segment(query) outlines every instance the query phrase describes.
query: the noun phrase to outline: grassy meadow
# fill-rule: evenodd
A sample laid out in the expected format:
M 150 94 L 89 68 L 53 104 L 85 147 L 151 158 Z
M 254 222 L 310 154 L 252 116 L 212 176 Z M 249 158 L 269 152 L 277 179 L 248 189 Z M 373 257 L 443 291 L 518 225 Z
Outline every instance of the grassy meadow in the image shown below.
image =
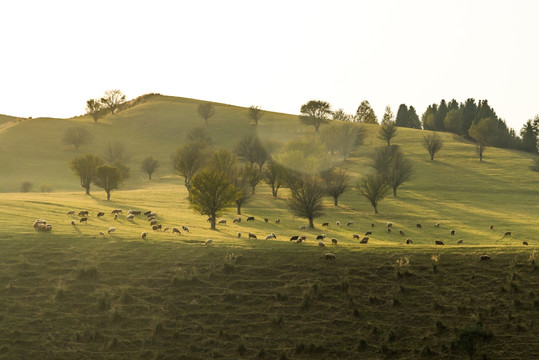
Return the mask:
M 235 208 L 221 216 L 229 221 L 212 232 L 205 218 L 190 210 L 183 180 L 171 170 L 170 158 L 189 130 L 205 123 L 196 113 L 197 100 L 151 95 L 134 106 L 97 122 L 86 116 L 69 119 L 29 119 L 0 130 L 0 340 L 0 358 L 89 359 L 199 359 L 218 358 L 315 359 L 404 359 L 417 358 L 462 359 L 470 353 L 456 342 L 461 331 L 481 324 L 487 339 L 479 341 L 472 358 L 502 359 L 532 358 L 539 350 L 537 319 L 539 311 L 539 281 L 536 258 L 539 200 L 539 175 L 528 170 L 531 157 L 523 152 L 487 148 L 480 164 L 473 145 L 449 134 L 441 134 L 446 144 L 432 162 L 420 142 L 425 131 L 399 128 L 394 141 L 414 163 L 414 177 L 379 204 L 380 215 L 350 187 L 340 199 L 338 208 L 328 196 L 324 215 L 315 220 L 316 230 L 297 230 L 306 220 L 293 217 L 286 208 L 287 189 L 281 189 L 276 199 L 267 185 L 259 185 L 253 198 L 242 209 L 242 223 L 234 224 Z M 207 127 L 215 148 L 232 149 L 242 134 L 257 133 L 262 139 L 285 141 L 314 133 L 294 116 L 267 112 L 257 126 L 251 125 L 245 108 L 215 103 L 216 110 Z M 130 179 L 107 200 L 103 190 L 93 187 L 88 197 L 66 163 L 83 152 L 102 153 L 108 141 L 121 140 L 132 155 Z M 376 136 L 377 125 L 366 125 L 366 140 L 342 166 L 350 173 L 352 185 L 369 170 L 368 162 L 372 151 L 383 144 Z M 92 132 L 94 142 L 76 151 L 61 142 L 64 130 L 77 124 Z M 128 209 L 153 210 L 164 227 L 188 226 L 191 232 L 152 231 L 144 216 L 126 220 Z M 139 168 L 144 157 L 152 156 L 162 163 L 151 182 Z M 51 233 L 36 233 L 31 224 L 40 217 L 54 226 Z M 80 224 L 77 216 L 66 215 L 69 210 L 90 210 L 88 223 Z M 351 235 L 374 231 L 367 245 L 360 245 Z M 326 249 L 320 249 L 314 239 L 319 233 L 327 234 Z M 21 181 L 34 182 L 33 192 L 19 193 Z M 287 240 L 293 235 L 307 235 L 307 242 L 299 245 Z M 336 261 L 324 261 L 323 254 L 329 251 L 336 255 Z M 116 221 L 110 211 L 116 208 L 125 210 Z M 38 192 L 42 184 L 52 185 L 53 192 Z M 259 240 L 247 240 L 247 231 L 257 234 Z M 490 254 L 491 261 L 479 262 L 481 254 Z M 388 220 L 394 224 L 392 233 L 385 231 Z M 278 239 L 263 240 L 272 231 Z M 446 246 L 434 246 L 434 240 L 443 240 Z M 414 240 L 411 246 L 403 245 L 405 238 Z M 255 222 L 245 222 L 246 216 L 255 216 Z M 331 237 L 338 239 L 338 245 L 329 245 Z M 206 239 L 213 239 L 213 246 L 205 246 Z M 146 240 L 140 238 L 142 230 L 148 233 Z M 97 219 L 98 210 L 107 214 Z

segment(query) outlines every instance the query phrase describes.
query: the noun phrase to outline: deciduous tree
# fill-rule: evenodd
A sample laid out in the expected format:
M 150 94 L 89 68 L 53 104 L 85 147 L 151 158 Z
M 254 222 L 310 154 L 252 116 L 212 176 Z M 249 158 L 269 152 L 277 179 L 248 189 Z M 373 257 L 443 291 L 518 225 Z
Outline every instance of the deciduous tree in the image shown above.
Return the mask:
M 316 178 L 312 176 L 302 176 L 297 185 L 291 188 L 291 195 L 287 202 L 290 209 L 294 215 L 300 217 L 308 219 L 310 228 L 314 228 L 314 224 L 313 222 L 314 218 L 321 216 L 323 208 L 322 200 L 324 192 L 321 182 Z
M 117 167 L 110 165 L 102 165 L 96 168 L 96 173 L 93 179 L 93 182 L 95 185 L 104 189 L 107 195 L 107 200 L 110 200 L 111 191 L 116 189 L 120 186 L 123 180 L 122 172 Z
M 79 126 L 69 128 L 65 130 L 64 135 L 62 140 L 64 144 L 76 146 L 75 147 L 76 152 L 80 146 L 88 144 L 92 141 L 92 136 L 85 127 Z
M 307 103 L 302 105 L 300 111 L 302 115 L 300 115 L 300 119 L 304 124 L 313 126 L 318 133 L 320 125 L 329 122 L 329 116 L 332 116 L 331 106 L 328 102 L 324 101 L 316 100 L 312 100 Z
M 78 157 L 69 162 L 69 166 L 78 177 L 79 177 L 81 185 L 86 191 L 86 195 L 90 195 L 90 189 L 92 181 L 96 174 L 96 169 L 105 163 L 98 155 L 92 154 L 86 154 Z
M 359 194 L 363 196 L 369 200 L 374 209 L 375 214 L 378 214 L 378 203 L 387 196 L 390 190 L 390 187 L 379 174 L 369 174 L 362 177 L 356 188 Z
M 102 104 L 99 99 L 88 99 L 86 103 L 86 110 L 88 115 L 92 116 L 93 120 L 94 120 L 94 124 L 97 124 L 98 120 L 102 117 L 104 116 L 104 109 Z
M 152 158 L 154 157 L 149 156 L 144 159 L 141 165 L 141 169 L 148 174 L 149 178 L 150 181 L 152 177 L 152 175 L 159 167 L 159 161 L 154 159 Z
M 194 175 L 201 169 L 202 169 L 208 157 L 208 148 L 205 143 L 198 141 L 192 141 L 178 148 L 172 159 L 174 168 L 177 173 L 184 177 L 184 183 L 189 193 L 191 190 L 191 181 Z
M 387 142 L 387 146 L 391 146 L 391 140 L 396 134 L 397 129 L 393 120 L 393 114 L 389 106 L 386 106 L 386 108 L 378 135 L 378 138 L 382 140 Z
M 212 103 L 206 102 L 208 103 L 203 103 L 198 105 L 197 111 L 199 115 L 200 116 L 204 119 L 206 124 L 208 123 L 208 119 L 212 117 L 215 113 L 215 111 L 214 107 Z
M 441 137 L 435 132 L 432 133 L 423 137 L 423 144 L 424 148 L 428 151 L 432 162 L 434 159 L 435 154 L 443 147 L 443 141 Z
M 258 171 L 261 172 L 265 162 L 269 159 L 269 154 L 264 145 L 263 145 L 258 137 L 250 135 L 244 135 L 237 144 L 235 148 L 236 153 L 240 159 L 247 162 L 251 165 L 256 163 L 258 166 Z
M 361 102 L 361 103 L 358 107 L 357 111 L 356 112 L 356 121 L 364 123 L 377 124 L 378 122 L 377 118 L 374 111 L 367 100 L 365 100 Z
M 258 122 L 263 115 L 264 115 L 264 112 L 260 107 L 256 106 L 251 106 L 249 109 L 249 116 L 255 123 L 255 125 L 258 125 Z
M 104 96 L 100 99 L 101 104 L 106 108 L 110 110 L 113 115 L 116 110 L 116 109 L 126 101 L 126 96 L 119 90 L 109 90 L 107 91 L 106 91 Z
M 344 170 L 340 168 L 335 168 L 321 173 L 321 176 L 324 183 L 325 191 L 329 196 L 333 197 L 334 201 L 334 206 L 338 206 L 338 199 L 344 192 L 348 186 L 348 176 Z
M 283 173 L 284 169 L 280 164 L 270 159 L 266 165 L 264 173 L 264 178 L 266 183 L 272 187 L 272 193 L 273 197 L 277 197 L 278 191 L 281 186 L 283 182 Z
M 497 130 L 497 120 L 491 117 L 481 119 L 479 122 L 473 124 L 468 131 L 469 135 L 473 138 L 476 143 L 476 150 L 481 162 L 483 157 L 486 146 L 490 145 L 490 142 L 495 138 Z

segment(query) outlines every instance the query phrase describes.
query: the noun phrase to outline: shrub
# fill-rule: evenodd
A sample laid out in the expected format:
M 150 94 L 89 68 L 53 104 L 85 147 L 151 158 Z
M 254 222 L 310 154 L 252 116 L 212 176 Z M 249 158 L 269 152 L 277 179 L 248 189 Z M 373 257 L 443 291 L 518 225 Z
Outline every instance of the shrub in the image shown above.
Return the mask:
M 20 190 L 21 192 L 25 193 L 30 192 L 34 184 L 28 181 L 24 181 L 21 183 Z
M 38 191 L 46 193 L 54 191 L 53 190 L 53 186 L 50 184 L 41 184 Z

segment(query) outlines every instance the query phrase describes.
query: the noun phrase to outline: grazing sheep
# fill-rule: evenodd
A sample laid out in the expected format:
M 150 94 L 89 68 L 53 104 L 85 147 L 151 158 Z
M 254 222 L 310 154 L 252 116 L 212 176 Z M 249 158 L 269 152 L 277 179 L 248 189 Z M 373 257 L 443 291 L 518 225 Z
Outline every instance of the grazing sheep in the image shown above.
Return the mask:
M 297 245 L 298 244 L 303 242 L 303 240 L 304 239 L 300 238 L 296 240 Z
M 154 219 L 150 221 L 150 225 L 153 225 L 151 226 L 156 225 L 158 224 L 158 221 L 155 219 Z
M 406 242 L 407 245 L 412 244 L 413 244 L 413 243 L 412 239 L 407 239 Z
M 147 233 L 146 232 L 142 232 L 141 234 L 141 238 L 145 240 L 147 236 Z
M 523 241 L 523 243 L 522 244 L 527 246 L 528 245 L 529 245 L 527 241 Z
M 320 248 L 325 248 L 325 244 L 321 241 L 320 242 L 319 240 L 318 245 Z
M 183 227 L 182 225 L 182 229 L 187 232 L 189 233 L 190 232 L 188 227 L 184 225 Z
M 308 226 L 306 225 L 302 225 L 298 228 L 301 230 L 306 230 Z
M 238 232 L 237 237 L 238 239 L 241 238 L 241 232 Z
M 331 239 L 332 243 L 332 244 L 337 245 L 338 241 L 337 239 L 333 238 Z
M 387 225 L 388 228 L 391 228 L 393 224 L 391 223 L 393 222 L 388 222 Z
M 105 237 L 105 236 L 104 232 L 99 232 L 99 234 L 101 237 Z
M 441 225 L 438 223 L 437 223 L 433 226 L 438 227 Z
M 129 220 L 134 220 L 135 215 L 133 214 L 129 214 L 126 219 Z
M 88 218 L 87 217 L 83 217 L 78 221 L 81 223 L 87 223 Z
M 299 239 L 303 240 L 301 241 L 306 241 L 306 236 L 301 236 Z
M 372 235 L 372 231 L 366 231 L 368 232 L 364 232 L 366 233 L 363 235 L 368 236 Z
M 336 226 L 340 226 L 340 221 L 336 221 Z
M 163 231 L 166 232 L 171 228 L 169 227 L 165 227 Z
M 255 219 L 255 217 L 253 216 L 249 216 L 251 217 L 247 217 L 246 221 L 254 221 Z
M 328 222 L 324 222 L 322 225 L 322 227 L 329 227 L 329 223 Z
M 373 223 L 371 223 L 371 228 L 374 228 L 375 224 Z
M 157 213 L 155 212 L 150 212 L 149 216 L 157 217 Z
M 234 218 L 233 221 L 233 223 L 240 223 L 241 222 L 241 218 Z
M 316 240 L 323 240 L 325 237 L 325 235 L 317 235 Z
M 293 236 L 290 238 L 290 241 L 295 241 L 299 239 L 299 236 L 297 235 Z
M 67 215 L 75 215 L 75 211 L 73 210 L 71 210 L 67 212 Z
M 180 235 L 181 235 L 181 233 L 179 229 L 180 228 L 174 227 L 173 226 L 172 231 L 173 234 L 176 233 Z
M 336 258 L 336 256 L 332 253 L 325 253 L 324 256 L 325 260 L 335 260 Z
M 73 220 L 71 220 L 71 225 L 74 226 L 76 225 L 76 222 Z
M 353 239 L 359 239 L 359 235 L 357 234 L 353 234 Z
M 156 231 L 161 229 L 162 227 L 162 225 L 160 224 L 156 224 L 158 225 L 153 225 L 152 228 L 153 231 Z
M 422 225 L 418 223 L 416 225 L 417 228 L 422 228 Z
M 151 216 L 152 217 L 148 217 L 147 220 L 148 222 L 152 222 L 150 221 L 157 219 L 155 217 Z
M 85 217 L 89 215 L 89 211 L 85 210 L 81 210 L 83 211 L 79 211 L 78 216 L 81 217 Z
M 276 219 L 275 222 L 276 224 L 280 224 L 280 219 Z
M 206 246 L 211 245 L 212 245 L 213 241 L 212 239 L 207 239 L 205 243 Z
M 114 214 L 114 220 L 117 220 L 119 216 L 118 214 Z
M 128 215 L 132 215 L 137 216 L 141 214 L 141 211 L 139 210 L 132 210 L 132 209 L 128 211 Z
M 399 231 L 400 235 L 405 236 L 405 235 L 404 231 L 401 230 Z
M 249 232 L 248 234 L 248 238 L 250 239 L 252 238 L 256 240 L 257 238 L 258 237 L 254 234 Z
M 120 209 L 115 209 L 113 210 L 112 210 L 111 214 L 121 214 L 122 212 L 122 210 Z
M 37 219 L 33 224 L 33 228 L 34 226 L 35 230 L 43 232 L 50 232 L 52 229 L 52 225 L 48 224 L 46 224 L 46 221 L 42 219 Z
M 369 239 L 369 237 L 364 237 L 360 242 L 360 244 L 367 244 Z
M 444 245 L 444 242 L 443 241 L 435 240 L 435 245 Z
M 511 232 L 510 231 L 506 231 L 508 232 L 505 232 L 504 237 L 507 236 L 511 236 Z
M 269 219 L 268 218 L 264 218 L 265 223 L 268 223 L 269 221 Z
M 459 239 L 457 243 L 458 245 L 463 244 L 463 239 Z
M 152 212 L 151 210 L 149 211 L 144 212 L 144 215 L 147 216 Z
M 208 217 L 207 220 L 208 224 L 209 223 L 212 221 L 212 217 Z
M 480 261 L 486 261 L 491 259 L 489 255 L 480 255 Z
M 217 223 L 226 225 L 227 223 L 227 219 L 222 219 Z
M 494 228 L 494 226 L 492 225 L 490 225 L 490 230 L 493 230 Z
M 354 222 L 352 221 L 348 221 L 348 222 L 347 226 L 353 226 L 354 224 Z
M 108 234 L 112 233 L 116 231 L 115 227 L 110 227 L 107 232 L 108 232 Z
M 103 212 L 98 212 L 97 215 L 98 218 L 103 216 L 106 214 Z
M 450 232 L 451 235 L 455 235 L 455 231 L 453 228 Z
M 271 235 L 267 235 L 265 239 L 267 240 L 276 239 L 276 235 L 273 233 L 269 234 Z

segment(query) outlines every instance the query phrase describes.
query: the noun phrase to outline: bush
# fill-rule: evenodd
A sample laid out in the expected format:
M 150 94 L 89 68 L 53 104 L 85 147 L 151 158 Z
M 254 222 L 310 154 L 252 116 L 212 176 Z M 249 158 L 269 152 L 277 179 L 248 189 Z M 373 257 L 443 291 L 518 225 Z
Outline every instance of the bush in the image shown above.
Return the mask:
M 30 192 L 34 184 L 28 181 L 24 181 L 21 183 L 20 190 L 21 192 L 25 193 Z
M 53 190 L 53 186 L 50 184 L 41 184 L 38 191 L 46 193 L 54 191 Z

